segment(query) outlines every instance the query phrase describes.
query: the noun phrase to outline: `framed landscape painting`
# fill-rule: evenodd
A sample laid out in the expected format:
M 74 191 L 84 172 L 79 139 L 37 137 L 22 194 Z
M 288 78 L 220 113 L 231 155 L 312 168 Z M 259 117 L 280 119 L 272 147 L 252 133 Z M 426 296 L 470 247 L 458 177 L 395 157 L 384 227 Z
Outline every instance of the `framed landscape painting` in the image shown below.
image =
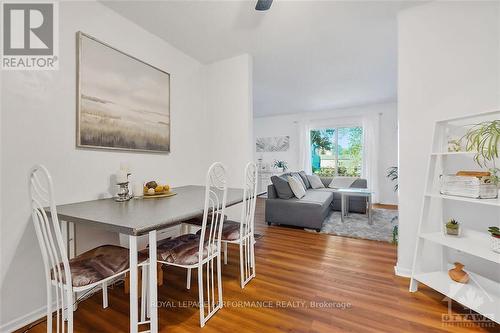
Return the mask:
M 122 52 L 82 32 L 78 32 L 78 88 L 77 147 L 129 150 L 165 153 L 170 152 L 170 74 Z

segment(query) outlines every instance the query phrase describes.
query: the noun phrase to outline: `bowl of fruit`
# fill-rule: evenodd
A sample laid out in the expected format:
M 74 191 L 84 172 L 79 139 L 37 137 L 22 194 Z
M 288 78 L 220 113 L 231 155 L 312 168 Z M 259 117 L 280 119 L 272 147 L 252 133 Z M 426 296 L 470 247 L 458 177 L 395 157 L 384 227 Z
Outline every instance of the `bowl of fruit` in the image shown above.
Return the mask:
M 144 197 L 162 197 L 174 195 L 175 193 L 171 192 L 170 190 L 170 186 L 168 185 L 161 185 L 159 184 L 155 181 L 148 181 L 144 186 Z

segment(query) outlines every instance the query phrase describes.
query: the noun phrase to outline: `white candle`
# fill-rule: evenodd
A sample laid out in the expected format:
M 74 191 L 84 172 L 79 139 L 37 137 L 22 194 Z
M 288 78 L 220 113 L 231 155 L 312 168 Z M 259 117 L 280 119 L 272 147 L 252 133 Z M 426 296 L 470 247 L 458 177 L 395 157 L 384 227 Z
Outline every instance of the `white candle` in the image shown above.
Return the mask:
M 128 181 L 127 176 L 127 172 L 123 170 L 119 170 L 117 174 L 116 175 L 116 182 L 119 183 L 126 183 Z
M 120 170 L 125 172 L 126 173 L 130 173 L 130 169 L 129 164 L 125 162 L 121 162 L 120 165 Z

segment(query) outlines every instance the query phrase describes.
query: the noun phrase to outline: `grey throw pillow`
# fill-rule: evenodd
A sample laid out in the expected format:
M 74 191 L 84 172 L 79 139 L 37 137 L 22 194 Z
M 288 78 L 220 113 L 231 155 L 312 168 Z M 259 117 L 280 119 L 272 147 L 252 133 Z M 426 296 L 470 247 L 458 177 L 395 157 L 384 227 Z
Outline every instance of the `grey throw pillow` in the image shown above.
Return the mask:
M 288 180 L 278 176 L 271 176 L 271 181 L 275 188 L 277 194 L 280 199 L 290 199 L 295 196 L 294 195 L 292 191 L 288 182 Z
M 299 175 L 304 183 L 306 189 L 311 188 L 311 185 L 309 181 L 305 172 L 300 170 Z
M 319 177 L 320 176 L 314 175 L 307 175 L 307 176 L 312 188 L 314 189 L 325 188 L 324 184 L 323 183 Z

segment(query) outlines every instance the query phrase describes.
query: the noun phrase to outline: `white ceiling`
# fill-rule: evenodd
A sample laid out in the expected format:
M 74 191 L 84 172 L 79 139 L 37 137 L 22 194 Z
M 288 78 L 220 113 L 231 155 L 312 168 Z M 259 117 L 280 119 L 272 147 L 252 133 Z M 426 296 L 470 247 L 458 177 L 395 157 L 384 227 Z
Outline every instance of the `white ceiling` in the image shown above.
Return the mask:
M 369 104 L 396 101 L 397 92 L 397 11 L 416 4 L 409 1 L 275 1 L 268 12 L 258 12 L 254 10 L 256 1 L 108 1 L 104 4 L 202 62 L 208 63 L 244 53 L 252 54 L 254 61 L 254 116 L 322 110 Z

